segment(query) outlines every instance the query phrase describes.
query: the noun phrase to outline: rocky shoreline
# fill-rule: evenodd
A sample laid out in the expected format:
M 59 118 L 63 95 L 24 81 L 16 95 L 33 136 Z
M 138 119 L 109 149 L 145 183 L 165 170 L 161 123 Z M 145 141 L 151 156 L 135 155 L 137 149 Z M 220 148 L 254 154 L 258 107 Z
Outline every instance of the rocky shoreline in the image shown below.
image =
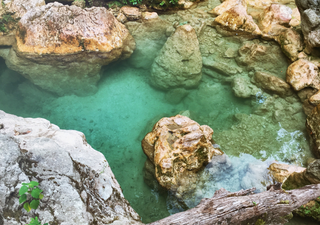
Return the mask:
M 149 82 L 154 87 L 167 91 L 168 99 L 175 104 L 188 97 L 190 90 L 206 83 L 206 79 L 231 85 L 235 96 L 241 98 L 262 101 L 253 111 L 252 115 L 236 114 L 237 124 L 230 129 L 214 135 L 214 139 L 224 149 L 240 153 L 241 149 L 258 158 L 266 158 L 265 153 L 274 151 L 267 146 L 274 138 L 265 138 L 266 134 L 279 127 L 290 134 L 297 130 L 301 131 L 299 139 L 310 137 L 312 152 L 303 152 L 290 156 L 287 162 L 311 167 L 312 153 L 319 159 L 319 123 L 318 118 L 320 89 L 319 76 L 320 57 L 317 52 L 319 45 L 319 16 L 316 11 L 320 4 L 307 1 L 266 1 L 265 5 L 261 1 L 241 0 L 182 2 L 180 8 L 162 12 L 154 6 L 145 5 L 116 7 L 95 7 L 87 8 L 82 5 L 66 5 L 56 2 L 47 4 L 40 0 L 21 1 L 0 1 L 0 56 L 5 59 L 7 67 L 17 72 L 37 86 L 55 95 L 63 96 L 75 94 L 79 96 L 93 95 L 97 90 L 102 70 L 108 70 L 107 64 L 125 59 L 134 67 L 150 71 Z M 2 153 L 5 171 L 12 165 L 17 168 L 14 181 L 6 177 L 0 179 L 3 190 L 0 223 L 26 222 L 26 214 L 20 213 L 18 217 L 11 216 L 19 210 L 18 202 L 9 196 L 17 195 L 18 183 L 38 179 L 44 189 L 52 188 L 52 192 L 62 192 L 59 182 L 54 183 L 46 172 L 36 170 L 43 168 L 49 171 L 44 165 L 57 166 L 50 171 L 59 174 L 75 172 L 65 177 L 72 193 L 76 196 L 78 212 L 71 217 L 61 212 L 57 217 L 53 212 L 59 208 L 59 198 L 49 204 L 51 208 L 40 208 L 36 215 L 46 215 L 40 220 L 58 222 L 72 220 L 76 224 L 139 224 L 139 217 L 124 198 L 121 189 L 103 156 L 90 147 L 81 133 L 64 131 L 42 119 L 24 119 L 1 112 L 0 117 L 1 151 L 8 147 L 14 156 Z M 149 150 L 144 150 L 150 161 L 146 167 L 156 176 L 160 185 L 169 189 L 187 189 L 182 182 L 176 180 L 184 171 L 179 160 L 160 157 L 164 154 L 156 146 L 159 155 L 155 163 Z M 53 140 L 61 150 L 53 149 L 51 154 L 65 154 L 69 162 L 63 161 L 70 172 L 59 172 L 59 165 L 47 163 L 48 157 L 38 148 L 40 141 L 45 146 Z M 296 184 L 288 186 L 297 188 L 309 184 L 319 183 L 320 179 L 309 179 L 292 171 L 284 176 Z M 75 163 L 73 148 L 85 149 L 85 154 L 97 155 L 95 163 L 84 156 Z M 182 171 L 171 178 L 158 176 L 168 174 L 168 164 L 177 171 Z M 60 140 L 66 134 L 76 141 L 74 146 Z M 201 163 L 196 160 L 189 165 L 197 164 L 196 172 L 211 160 L 211 154 L 209 159 Z M 201 122 L 213 127 L 211 115 Z M 155 146 L 159 137 L 152 137 L 158 139 L 147 143 Z M 305 139 L 301 148 L 308 149 Z M 34 171 L 20 165 L 30 165 Z M 21 144 L 28 146 L 32 146 L 22 150 Z M 41 154 L 40 161 L 34 154 Z M 95 174 L 86 168 L 94 168 Z M 307 134 L 304 124 L 307 120 Z M 75 211 L 69 207 L 63 210 Z M 180 196 L 185 190 L 177 192 Z M 109 190 L 98 190 L 102 187 Z M 244 148 L 240 142 L 245 142 Z M 187 173 L 186 177 L 194 175 Z

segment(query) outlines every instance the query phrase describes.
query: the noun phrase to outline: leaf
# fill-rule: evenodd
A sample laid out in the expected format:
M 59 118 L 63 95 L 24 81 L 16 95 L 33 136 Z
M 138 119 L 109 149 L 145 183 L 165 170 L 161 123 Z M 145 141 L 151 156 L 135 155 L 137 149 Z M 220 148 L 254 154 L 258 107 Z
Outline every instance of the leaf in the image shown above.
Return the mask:
M 29 183 L 22 183 L 23 186 L 27 185 L 28 187 L 29 185 Z
M 29 187 L 33 188 L 34 187 L 39 185 L 39 183 L 35 181 L 31 181 L 29 184 Z
M 32 211 L 31 210 L 31 208 L 29 204 L 29 203 L 26 202 L 23 207 L 24 207 L 24 209 L 28 212 Z
M 44 195 L 43 197 L 43 194 L 40 194 L 39 197 L 40 200 L 43 199 Z
M 20 196 L 19 200 L 19 204 L 20 204 L 27 200 L 27 196 L 28 195 L 24 194 Z
M 25 194 L 28 190 L 28 186 L 22 186 L 19 191 L 19 195 L 21 195 Z
M 48 223 L 43 224 L 46 225 L 48 225 Z
M 33 198 L 39 198 L 39 196 L 42 191 L 40 188 L 34 188 L 36 189 L 32 190 L 31 195 Z
M 40 201 L 38 200 L 32 200 L 30 204 L 30 207 L 33 209 L 37 209 L 39 205 Z

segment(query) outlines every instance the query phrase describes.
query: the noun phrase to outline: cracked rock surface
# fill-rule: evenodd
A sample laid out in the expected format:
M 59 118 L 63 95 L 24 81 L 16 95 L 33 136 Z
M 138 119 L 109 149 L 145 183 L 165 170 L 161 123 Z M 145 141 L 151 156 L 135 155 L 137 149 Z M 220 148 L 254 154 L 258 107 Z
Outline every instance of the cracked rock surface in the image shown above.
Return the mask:
M 44 119 L 39 118 L 35 119 L 19 117 L 0 111 L 0 224 L 25 224 L 29 222 L 31 217 L 37 216 L 42 223 L 51 222 L 62 225 L 73 224 L 81 225 L 88 224 L 140 224 L 139 216 L 131 207 L 123 195 L 121 189 L 112 172 L 107 161 L 101 153 L 93 149 L 86 141 L 85 137 L 81 132 L 69 130 L 62 130 L 57 126 Z M 38 209 L 27 213 L 19 203 L 18 198 L 18 192 L 22 182 L 28 183 L 33 180 L 39 182 L 39 186 L 43 191 L 44 196 Z
M 101 67 L 119 59 L 129 58 L 135 48 L 135 41 L 123 24 L 120 23 L 106 8 L 100 7 L 95 7 L 84 9 L 73 5 L 71 6 L 65 5 L 55 2 L 34 9 L 24 14 L 19 22 L 16 37 L 17 44 L 10 52 L 6 58 L 6 63 L 9 68 L 20 73 L 37 85 L 44 89 L 57 93 L 58 95 L 75 94 L 82 96 L 94 93 L 97 89 L 96 84 L 100 78 L 99 74 Z

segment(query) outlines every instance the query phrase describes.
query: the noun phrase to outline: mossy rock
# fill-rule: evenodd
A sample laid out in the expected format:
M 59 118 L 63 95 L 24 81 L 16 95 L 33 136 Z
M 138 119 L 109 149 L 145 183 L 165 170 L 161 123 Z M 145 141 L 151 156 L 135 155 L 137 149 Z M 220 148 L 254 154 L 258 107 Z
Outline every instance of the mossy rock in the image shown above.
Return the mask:
M 295 214 L 302 217 L 307 217 L 312 218 L 320 222 L 320 197 L 319 197 L 315 200 L 311 201 L 304 205 L 303 205 L 294 211 Z

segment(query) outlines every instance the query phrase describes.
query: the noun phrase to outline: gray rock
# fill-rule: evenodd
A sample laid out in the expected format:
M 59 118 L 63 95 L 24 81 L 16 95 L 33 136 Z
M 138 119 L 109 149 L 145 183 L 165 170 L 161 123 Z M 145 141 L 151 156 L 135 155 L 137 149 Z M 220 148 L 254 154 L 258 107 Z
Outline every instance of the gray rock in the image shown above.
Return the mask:
M 86 141 L 85 137 L 81 132 L 69 130 L 61 130 L 55 125 L 44 119 L 39 118 L 35 119 L 19 117 L 0 111 L 0 197 L 0 224 L 25 224 L 29 222 L 31 217 L 37 216 L 42 223 L 51 222 L 62 225 L 73 224 L 81 225 L 88 224 L 140 224 L 138 215 L 131 207 L 123 195 L 121 189 L 112 172 L 107 161 L 101 153 L 93 149 Z M 19 205 L 18 192 L 22 182 L 29 182 L 33 180 L 40 182 L 39 186 L 43 191 L 44 197 L 41 201 L 39 208 L 28 213 Z
M 320 11 L 319 13 L 320 7 L 320 0 L 297 0 L 295 1 L 301 15 L 301 26 L 303 33 L 307 51 L 309 51 L 314 47 L 320 47 Z

